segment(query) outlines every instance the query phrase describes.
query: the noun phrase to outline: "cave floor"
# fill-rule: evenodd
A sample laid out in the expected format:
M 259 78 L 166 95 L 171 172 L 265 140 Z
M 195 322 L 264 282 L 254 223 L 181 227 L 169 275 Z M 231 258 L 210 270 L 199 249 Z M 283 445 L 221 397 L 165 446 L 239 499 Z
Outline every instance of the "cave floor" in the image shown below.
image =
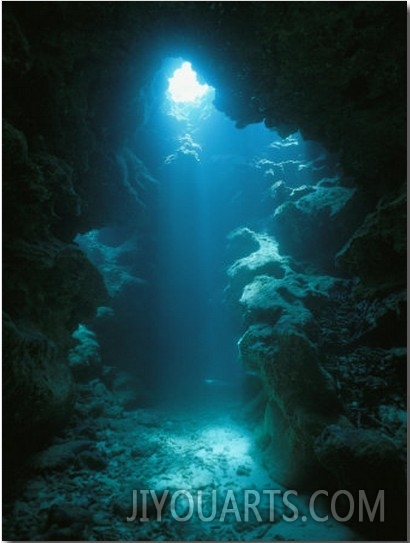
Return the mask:
M 3 536 L 10 540 L 96 540 L 100 541 L 171 540 L 243 541 L 262 540 L 361 540 L 347 525 L 332 520 L 320 523 L 309 517 L 308 496 L 293 495 L 288 498 L 299 510 L 299 519 L 289 522 L 284 520 L 283 515 L 291 517 L 294 513 L 284 505 L 280 495 L 275 496 L 273 521 L 268 492 L 263 495 L 263 490 L 287 490 L 271 479 L 259 460 L 253 441 L 252 429 L 240 414 L 239 399 L 226 400 L 223 396 L 205 394 L 196 398 L 196 402 L 163 401 L 162 405 L 121 412 L 120 417 L 96 417 L 88 431 L 92 440 L 87 438 L 87 424 L 70 429 L 70 435 L 59 438 L 37 458 L 33 475 L 27 482 L 19 499 L 5 510 Z M 166 489 L 169 493 L 159 521 L 151 496 L 147 500 L 147 521 L 140 522 L 143 490 L 154 490 L 159 501 Z M 259 491 L 261 499 L 256 508 L 262 520 L 257 519 L 251 508 L 245 516 L 245 490 Z M 212 499 L 216 500 L 215 519 L 208 522 L 200 521 L 198 514 L 198 490 L 203 492 L 203 516 L 211 516 Z M 192 497 L 192 516 L 185 522 L 176 520 L 190 512 L 187 495 L 175 496 L 178 490 L 187 490 Z M 236 504 L 230 499 L 225 508 L 225 517 L 221 520 L 228 491 L 232 491 Z M 139 513 L 133 521 L 133 501 L 136 494 Z M 255 497 L 251 495 L 248 502 L 254 503 Z

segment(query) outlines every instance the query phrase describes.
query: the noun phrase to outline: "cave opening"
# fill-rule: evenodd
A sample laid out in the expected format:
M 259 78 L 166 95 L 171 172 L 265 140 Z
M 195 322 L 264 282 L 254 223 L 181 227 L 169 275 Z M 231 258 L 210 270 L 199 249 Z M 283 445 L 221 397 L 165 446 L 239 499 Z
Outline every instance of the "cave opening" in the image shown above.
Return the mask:
M 167 94 L 172 101 L 178 103 L 200 103 L 206 94 L 213 90 L 206 83 L 202 84 L 198 81 L 197 74 L 192 68 L 191 62 L 183 61 L 180 67 L 176 68 L 173 74 L 168 80 L 168 85 Z

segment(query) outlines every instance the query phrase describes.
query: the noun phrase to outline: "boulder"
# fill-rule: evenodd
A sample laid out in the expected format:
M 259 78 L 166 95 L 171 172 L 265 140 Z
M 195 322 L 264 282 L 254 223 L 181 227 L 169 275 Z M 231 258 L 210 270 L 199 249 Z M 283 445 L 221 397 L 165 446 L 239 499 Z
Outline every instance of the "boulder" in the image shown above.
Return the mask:
M 342 418 L 342 409 L 338 398 L 335 384 L 322 365 L 323 357 L 317 348 L 305 335 L 289 328 L 279 332 L 275 327 L 265 325 L 251 325 L 239 342 L 239 348 L 242 360 L 246 368 L 261 375 L 265 384 L 268 400 L 265 410 L 265 417 L 259 429 L 259 439 L 265 450 L 265 458 L 269 459 L 266 464 L 273 476 L 283 484 L 294 485 L 311 483 L 310 476 L 314 471 L 316 478 L 321 470 L 314 453 L 314 441 L 328 424 L 339 422 Z

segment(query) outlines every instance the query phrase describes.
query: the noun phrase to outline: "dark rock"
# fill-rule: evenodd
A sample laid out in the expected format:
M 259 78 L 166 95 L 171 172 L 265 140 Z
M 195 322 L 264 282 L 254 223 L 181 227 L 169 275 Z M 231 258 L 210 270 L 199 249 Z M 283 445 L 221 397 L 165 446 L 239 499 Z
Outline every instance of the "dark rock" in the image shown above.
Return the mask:
M 259 440 L 265 450 L 265 458 L 270 458 L 267 466 L 275 479 L 287 485 L 307 485 L 313 482 L 309 475 L 314 470 L 316 481 L 320 474 L 324 477 L 313 451 L 314 441 L 331 421 L 340 421 L 342 414 L 342 408 L 338 399 L 335 385 L 330 376 L 323 368 L 322 358 L 316 347 L 302 334 L 285 328 L 281 333 L 276 328 L 263 325 L 252 325 L 240 340 L 239 345 L 242 360 L 246 368 L 261 374 L 265 382 L 268 399 L 265 411 L 265 417 L 259 430 Z
M 320 461 L 334 476 L 337 481 L 337 489 L 342 486 L 356 496 L 359 491 L 364 491 L 370 504 L 374 502 L 380 490 L 384 490 L 384 514 L 389 525 L 377 524 L 376 528 L 368 519 L 361 527 L 384 538 L 403 536 L 406 530 L 405 513 L 405 461 L 401 456 L 399 447 L 390 439 L 378 431 L 357 429 L 335 425 L 329 425 L 315 443 L 315 451 Z
M 97 452 L 93 452 L 85 451 L 78 456 L 77 461 L 80 465 L 84 467 L 92 470 L 99 471 L 103 470 L 107 465 L 107 461 L 101 454 Z
M 4 65 L 9 71 L 26 75 L 32 66 L 32 58 L 30 49 L 30 45 L 17 20 L 8 13 L 5 13 L 3 22 L 4 42 L 5 46 L 3 50 L 3 59 Z
M 77 506 L 64 504 L 66 505 L 53 505 L 49 510 L 44 534 L 43 536 L 45 540 L 50 541 L 60 540 L 64 541 L 73 540 L 83 540 L 86 535 L 86 529 L 91 525 L 92 517 L 91 513 L 85 508 Z
M 96 269 L 78 248 L 53 239 L 42 242 L 28 242 L 20 240 L 7 245 L 6 253 L 5 270 L 13 276 L 13 282 L 8 282 L 4 289 L 4 308 L 13 318 L 29 322 L 32 328 L 39 330 L 49 336 L 62 347 L 67 347 L 71 342 L 71 333 L 77 327 L 79 322 L 85 322 L 94 316 L 96 307 L 107 299 L 107 293 L 102 278 Z
M 407 252 L 406 231 L 407 208 L 406 201 L 406 191 L 402 190 L 398 196 L 381 200 L 375 211 L 367 216 L 362 224 L 336 256 L 337 265 L 351 274 L 359 276 L 364 290 L 372 294 L 382 293 L 406 285 L 406 256 Z
M 75 397 L 72 376 L 65 362 L 59 357 L 59 353 L 55 343 L 45 336 L 37 332 L 30 331 L 16 325 L 5 315 L 3 322 L 3 346 L 5 355 L 3 362 L 3 386 L 4 427 L 7 437 L 7 449 L 17 445 L 20 440 L 24 440 L 26 451 L 36 443 L 41 444 L 42 440 L 61 427 L 68 419 L 72 409 Z
M 341 186 L 334 182 L 331 187 L 321 183 L 314 187 L 309 187 L 305 190 L 293 190 L 288 200 L 276 209 L 272 219 L 272 231 L 279 243 L 283 253 L 288 254 L 295 258 L 312 261 L 329 267 L 337 250 L 354 230 L 354 226 L 357 222 L 358 208 L 361 206 L 354 201 L 355 190 Z
M 93 442 L 88 440 L 75 440 L 53 445 L 35 456 L 32 461 L 33 470 L 40 472 L 55 471 L 61 471 L 65 469 L 70 465 L 74 465 L 76 461 L 77 456 L 84 451 L 93 447 Z

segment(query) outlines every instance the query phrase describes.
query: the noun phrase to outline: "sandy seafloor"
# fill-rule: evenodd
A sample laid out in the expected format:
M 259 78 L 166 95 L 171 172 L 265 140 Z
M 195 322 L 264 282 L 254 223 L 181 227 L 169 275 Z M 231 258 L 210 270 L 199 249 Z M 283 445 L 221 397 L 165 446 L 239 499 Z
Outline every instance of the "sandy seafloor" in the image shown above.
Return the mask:
M 289 496 L 289 500 L 297 507 L 299 516 L 296 521 L 286 522 L 282 516 L 293 517 L 293 512 L 285 506 L 281 497 L 287 489 L 271 479 L 260 461 L 251 426 L 241 415 L 239 399 L 228 400 L 219 394 L 197 395 L 196 401 L 163 401 L 162 405 L 122 412 L 112 417 L 97 416 L 91 429 L 89 420 L 84 428 L 73 427 L 36 458 L 34 476 L 28 480 L 23 492 L 12 508 L 7 508 L 2 535 L 9 540 L 66 541 L 133 541 L 137 540 L 210 541 L 301 540 L 314 541 L 359 540 L 363 539 L 344 523 L 338 523 L 330 516 L 327 522 L 317 522 L 310 517 L 308 503 L 310 496 L 298 494 Z M 165 490 L 170 491 L 159 521 L 152 497 L 147 500 L 147 522 L 139 521 L 143 514 L 141 490 L 154 490 L 159 501 Z M 262 520 L 258 520 L 250 508 L 245 519 L 245 490 L 257 490 L 261 499 L 256 508 Z M 201 521 L 198 514 L 198 491 L 202 491 L 203 515 L 207 517 L 212 513 L 212 490 L 216 491 L 215 519 L 208 522 Z M 186 490 L 192 497 L 192 516 L 183 522 L 176 519 L 188 514 L 190 504 L 186 495 L 179 495 L 172 506 L 172 497 L 178 490 Z M 275 497 L 274 514 L 271 510 L 269 494 L 262 490 L 281 490 L 282 494 Z M 126 520 L 133 517 L 133 498 L 136 493 L 138 501 L 138 517 L 132 521 Z M 222 521 L 223 507 L 229 493 L 236 501 L 230 499 Z M 317 514 L 323 516 L 327 513 L 318 509 Z M 254 503 L 253 493 L 248 500 Z

